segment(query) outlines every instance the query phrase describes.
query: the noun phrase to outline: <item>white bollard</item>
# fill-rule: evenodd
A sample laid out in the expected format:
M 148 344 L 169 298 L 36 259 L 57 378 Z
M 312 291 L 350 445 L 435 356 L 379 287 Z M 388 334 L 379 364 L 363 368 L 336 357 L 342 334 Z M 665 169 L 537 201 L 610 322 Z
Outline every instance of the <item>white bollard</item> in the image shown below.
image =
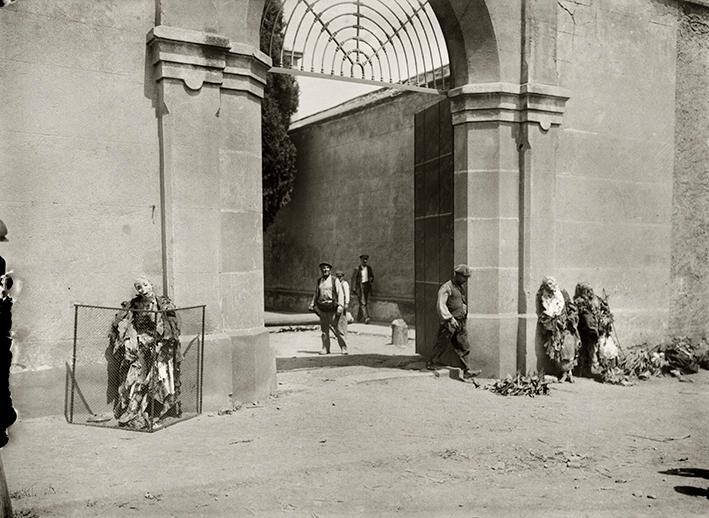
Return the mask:
M 391 323 L 392 331 L 392 344 L 394 345 L 403 346 L 408 344 L 408 327 L 406 323 L 403 319 L 396 319 Z

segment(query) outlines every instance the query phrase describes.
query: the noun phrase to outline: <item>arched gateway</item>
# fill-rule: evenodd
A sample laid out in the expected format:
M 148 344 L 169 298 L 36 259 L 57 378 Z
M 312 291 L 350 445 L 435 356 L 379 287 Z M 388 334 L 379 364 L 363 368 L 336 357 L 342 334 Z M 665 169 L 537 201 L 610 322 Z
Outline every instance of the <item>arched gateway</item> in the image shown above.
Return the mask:
M 263 287 L 260 172 L 260 105 L 265 77 L 273 63 L 258 47 L 265 0 L 187 2 L 162 0 L 157 24 L 148 37 L 159 95 L 164 244 L 163 265 L 165 285 L 177 300 L 197 298 L 222 311 L 207 325 L 225 339 L 211 349 L 213 377 L 205 379 L 205 406 L 210 406 L 209 394 L 223 394 L 226 388 L 239 399 L 258 399 L 275 389 L 275 362 L 263 324 Z M 553 188 L 558 130 L 567 97 L 557 86 L 555 46 L 557 15 L 555 2 L 460 0 L 397 0 L 396 4 L 429 8 L 439 23 L 450 58 L 452 88 L 448 91 L 454 130 L 454 261 L 472 265 L 469 330 L 478 363 L 489 376 L 536 368 L 535 321 L 533 297 L 538 279 L 552 267 L 553 257 L 543 249 L 554 229 L 547 199 Z M 209 272 L 204 272 L 205 285 L 196 294 L 187 261 L 195 256 L 195 242 L 203 249 L 220 251 Z M 356 43 L 342 44 L 333 30 L 330 38 L 354 75 L 380 70 L 374 59 L 357 61 Z M 323 28 L 316 1 L 301 2 L 310 15 L 302 17 L 303 22 Z M 406 81 L 422 73 L 421 67 L 389 79 L 388 66 L 379 79 Z M 383 48 L 397 37 L 369 27 L 371 42 L 379 38 Z M 201 218 L 217 231 L 205 232 L 203 225 L 186 223 L 197 205 Z M 341 2 L 364 12 L 378 0 Z M 219 189 L 202 188 L 205 174 L 213 175 Z

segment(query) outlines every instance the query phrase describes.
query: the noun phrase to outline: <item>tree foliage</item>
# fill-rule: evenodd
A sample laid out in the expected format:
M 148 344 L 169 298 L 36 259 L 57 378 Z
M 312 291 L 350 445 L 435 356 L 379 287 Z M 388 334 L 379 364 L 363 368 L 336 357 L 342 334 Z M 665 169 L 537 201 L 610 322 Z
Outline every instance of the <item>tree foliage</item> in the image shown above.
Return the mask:
M 268 228 L 273 222 L 278 211 L 290 201 L 296 172 L 296 149 L 288 134 L 291 116 L 297 111 L 299 94 L 298 86 L 293 76 L 280 74 L 268 74 L 265 96 L 262 103 L 262 161 L 263 203 L 263 219 L 264 229 Z M 283 20 L 280 1 L 272 0 L 267 5 L 260 37 L 261 50 L 271 55 L 275 67 L 280 65 L 280 55 L 284 40 L 283 27 Z

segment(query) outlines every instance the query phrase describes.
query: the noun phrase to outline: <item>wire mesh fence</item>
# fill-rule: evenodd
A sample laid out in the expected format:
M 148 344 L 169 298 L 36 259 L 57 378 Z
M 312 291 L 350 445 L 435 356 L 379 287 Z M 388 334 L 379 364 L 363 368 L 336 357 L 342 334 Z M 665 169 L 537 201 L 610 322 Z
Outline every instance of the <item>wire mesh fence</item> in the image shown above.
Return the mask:
M 128 306 L 118 308 L 76 304 L 75 309 L 73 351 L 71 364 L 67 364 L 66 382 L 65 415 L 70 423 L 152 432 L 201 413 L 205 306 L 197 306 L 181 308 L 139 309 Z

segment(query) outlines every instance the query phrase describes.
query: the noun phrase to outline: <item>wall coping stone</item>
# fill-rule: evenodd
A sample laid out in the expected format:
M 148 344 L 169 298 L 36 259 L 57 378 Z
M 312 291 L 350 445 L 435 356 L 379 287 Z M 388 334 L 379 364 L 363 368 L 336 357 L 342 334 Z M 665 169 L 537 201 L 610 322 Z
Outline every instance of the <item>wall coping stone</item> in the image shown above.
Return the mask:
M 266 81 L 266 73 L 272 64 L 270 57 L 254 47 L 233 41 L 221 35 L 161 25 L 151 28 L 146 37 L 147 44 L 152 53 L 151 61 L 156 71 L 156 82 L 166 79 L 174 79 L 182 81 L 189 90 L 200 90 L 205 83 L 217 86 L 221 89 L 242 92 L 263 98 Z
M 688 3 L 690 3 L 700 5 L 709 8 L 709 0 L 683 0 L 683 2 Z
M 148 43 L 157 38 L 168 40 L 194 44 L 218 47 L 229 49 L 231 45 L 230 38 L 213 33 L 208 33 L 187 29 L 163 25 L 159 25 L 150 29 L 146 37 Z
M 462 85 L 449 91 L 453 121 L 453 125 L 487 122 L 537 122 L 543 130 L 547 130 L 553 125 L 561 125 L 566 103 L 571 95 L 569 90 L 553 85 L 534 83 L 518 84 L 497 82 Z

